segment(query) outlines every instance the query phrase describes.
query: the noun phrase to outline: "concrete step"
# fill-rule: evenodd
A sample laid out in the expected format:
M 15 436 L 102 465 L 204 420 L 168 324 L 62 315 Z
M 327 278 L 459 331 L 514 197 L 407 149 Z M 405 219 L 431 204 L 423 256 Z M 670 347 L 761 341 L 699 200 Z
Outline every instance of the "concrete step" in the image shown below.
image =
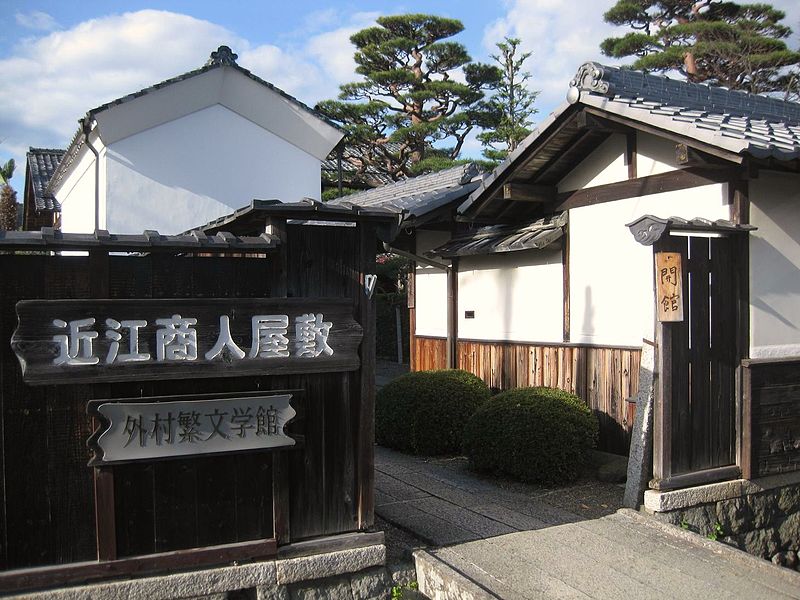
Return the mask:
M 666 525 L 626 508 L 603 518 L 553 526 L 534 531 L 525 531 L 414 553 L 420 591 L 433 600 L 500 598 L 510 600 L 525 600 L 535 598 L 623 598 L 627 600 L 658 598 L 662 599 L 759 598 L 800 598 L 800 574 L 776 566 L 735 549 L 672 526 Z

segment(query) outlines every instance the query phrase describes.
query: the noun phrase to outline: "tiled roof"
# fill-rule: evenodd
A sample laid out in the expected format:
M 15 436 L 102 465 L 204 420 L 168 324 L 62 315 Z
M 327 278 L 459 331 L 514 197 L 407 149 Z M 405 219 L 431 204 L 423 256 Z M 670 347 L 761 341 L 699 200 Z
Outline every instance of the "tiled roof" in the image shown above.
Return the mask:
M 196 76 L 216 68 L 226 66 L 231 67 L 258 83 L 279 94 L 300 108 L 338 130 L 339 126 L 296 98 L 250 72 L 236 63 L 237 54 L 233 53 L 228 46 L 220 46 L 217 50 L 211 53 L 210 57 L 203 67 L 196 69 L 166 80 L 99 106 L 87 112 L 89 116 L 103 111 L 112 106 L 119 105 L 167 86 Z
M 4 250 L 10 249 L 53 250 L 82 250 L 96 248 L 112 249 L 116 251 L 145 252 L 156 250 L 162 251 L 243 252 L 262 252 L 272 250 L 279 246 L 280 241 L 276 236 L 264 233 L 257 236 L 238 236 L 225 232 L 220 232 L 212 236 L 197 231 L 176 235 L 163 235 L 156 231 L 147 230 L 140 234 L 111 234 L 105 230 L 99 230 L 93 233 L 65 233 L 51 227 L 44 227 L 39 231 L 0 231 L 0 247 Z
M 345 182 L 352 180 L 358 171 L 357 163 L 363 159 L 363 155 L 358 148 L 345 145 L 342 156 L 342 164 L 343 178 Z M 369 165 L 363 173 L 358 175 L 358 179 L 363 179 L 365 183 L 382 185 L 392 183 L 393 179 L 388 175 Z M 334 150 L 322 164 L 322 170 L 324 175 L 326 174 L 331 181 L 336 181 L 338 174 L 338 164 L 336 152 Z M 400 143 L 390 142 L 385 144 L 390 152 L 399 152 Z
M 468 163 L 437 172 L 400 181 L 333 200 L 327 203 L 333 205 L 381 208 L 410 217 L 420 217 L 467 195 L 477 188 L 480 182 L 480 169 L 475 163 Z
M 214 69 L 227 66 L 236 70 L 256 82 L 279 94 L 304 111 L 323 122 L 340 131 L 341 127 L 299 100 L 240 66 L 236 62 L 237 54 L 233 53 L 228 46 L 219 46 L 217 50 L 212 52 L 207 62 L 201 67 L 158 83 L 101 105 L 88 111 L 84 118 L 91 122 L 93 116 L 113 106 L 120 105 L 172 84 L 192 78 Z M 69 155 L 62 166 L 51 180 L 55 186 L 64 176 L 69 167 L 75 159 L 85 140 L 82 128 L 83 119 L 80 119 L 81 125 L 73 137 L 68 149 Z
M 427 254 L 444 258 L 502 253 L 524 250 L 541 249 L 549 246 L 561 239 L 564 234 L 564 227 L 567 222 L 567 212 L 541 219 L 521 225 L 494 225 L 482 227 L 466 235 L 459 236 L 428 252 Z
M 595 63 L 585 63 L 571 82 L 567 98 L 570 103 L 583 103 L 651 125 L 689 136 L 734 152 L 749 154 L 757 158 L 773 157 L 779 160 L 790 160 L 800 157 L 800 104 L 769 97 L 702 84 L 686 82 L 626 69 L 605 66 Z
M 46 191 L 50 180 L 65 154 L 65 150 L 57 149 L 30 148 L 27 154 L 27 161 L 30 173 L 36 211 L 48 210 L 60 211 L 60 206 L 52 194 Z
M 748 155 L 758 159 L 770 158 L 785 161 L 800 159 L 800 104 L 723 88 L 671 79 L 666 77 L 588 62 L 581 66 L 570 84 L 566 101 L 538 125 L 512 153 L 493 171 L 458 209 L 460 215 L 483 210 L 481 205 L 489 200 L 501 185 L 525 167 L 537 153 L 554 155 L 543 159 L 544 163 L 566 151 L 572 139 L 568 134 L 558 139 L 558 129 L 572 115 L 587 107 L 621 121 L 682 137 L 735 155 Z

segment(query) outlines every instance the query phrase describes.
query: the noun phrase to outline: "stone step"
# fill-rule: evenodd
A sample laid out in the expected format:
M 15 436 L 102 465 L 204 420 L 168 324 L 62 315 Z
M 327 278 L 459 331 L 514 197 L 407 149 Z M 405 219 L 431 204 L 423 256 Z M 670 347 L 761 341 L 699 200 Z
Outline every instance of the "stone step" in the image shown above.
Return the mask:
M 633 600 L 657 597 L 662 599 L 757 598 L 800 598 L 800 575 L 698 535 L 664 524 L 624 508 L 615 514 L 601 518 L 494 537 L 426 551 L 417 551 L 414 555 L 420 591 L 433 600 L 501 598 L 511 600 L 525 600 L 535 598 L 623 598 Z

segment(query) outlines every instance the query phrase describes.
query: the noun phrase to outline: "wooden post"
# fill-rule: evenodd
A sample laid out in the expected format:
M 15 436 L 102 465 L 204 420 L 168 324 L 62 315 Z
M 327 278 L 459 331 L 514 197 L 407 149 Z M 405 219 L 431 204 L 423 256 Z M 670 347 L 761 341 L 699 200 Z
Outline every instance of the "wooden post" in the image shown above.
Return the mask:
M 375 253 L 376 235 L 375 226 L 361 221 L 358 225 L 359 235 L 359 262 L 360 266 L 357 309 L 363 330 L 363 336 L 360 350 L 361 366 L 360 370 L 358 420 L 356 456 L 356 482 L 358 527 L 363 530 L 372 526 L 374 521 L 374 457 L 375 349 L 375 320 L 374 301 L 365 291 L 366 275 L 375 274 Z
M 278 545 L 288 544 L 291 540 L 290 523 L 290 503 L 289 458 L 286 450 L 277 450 L 272 452 L 272 484 L 274 535 Z M 279 240 L 278 252 L 269 257 L 270 297 L 287 297 L 288 293 L 287 281 L 288 267 L 287 245 L 288 241 L 286 220 L 267 216 L 265 224 L 265 233 L 277 236 Z
M 396 339 L 397 353 L 397 360 L 398 364 L 403 364 L 403 347 L 402 324 L 401 310 L 398 304 L 395 308 Z
M 628 174 L 628 180 L 633 180 L 637 179 L 637 131 L 629 131 L 625 133 L 626 139 L 625 164 L 627 166 Z
M 98 561 L 108 561 L 117 559 L 116 523 L 115 518 L 115 491 L 113 467 L 93 467 L 94 483 L 96 535 Z M 106 250 L 89 252 L 89 271 L 91 275 L 91 295 L 96 298 L 109 298 L 109 257 Z M 93 389 L 94 397 L 108 397 L 110 389 L 109 384 L 94 384 Z M 95 429 L 99 423 L 94 424 Z
M 451 258 L 451 265 L 447 272 L 447 332 L 446 355 L 446 368 L 451 369 L 458 368 L 457 361 L 458 317 L 458 257 Z
M 571 334 L 570 329 L 570 259 L 569 228 L 567 224 L 564 228 L 564 234 L 562 238 L 562 276 L 563 280 L 562 284 L 563 304 L 563 342 L 569 343 Z

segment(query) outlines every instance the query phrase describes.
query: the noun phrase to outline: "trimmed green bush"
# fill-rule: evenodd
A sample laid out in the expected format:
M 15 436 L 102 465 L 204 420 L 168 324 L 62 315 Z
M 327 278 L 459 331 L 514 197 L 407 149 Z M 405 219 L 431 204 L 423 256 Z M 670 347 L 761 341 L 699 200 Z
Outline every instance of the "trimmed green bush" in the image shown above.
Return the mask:
M 376 441 L 380 445 L 413 454 L 436 455 L 457 453 L 461 452 L 463 427 L 475 410 L 489 399 L 490 393 L 485 383 L 474 375 L 462 370 L 438 370 L 407 373 L 395 379 L 381 389 L 376 395 Z
M 567 483 L 576 479 L 588 458 L 589 450 L 595 446 L 598 432 L 598 421 L 587 406 L 577 396 L 558 389 L 542 387 L 514 389 L 498 394 L 476 411 L 465 426 L 464 437 L 464 451 L 470 460 L 470 466 L 476 470 L 504 474 L 526 482 L 553 484 Z

